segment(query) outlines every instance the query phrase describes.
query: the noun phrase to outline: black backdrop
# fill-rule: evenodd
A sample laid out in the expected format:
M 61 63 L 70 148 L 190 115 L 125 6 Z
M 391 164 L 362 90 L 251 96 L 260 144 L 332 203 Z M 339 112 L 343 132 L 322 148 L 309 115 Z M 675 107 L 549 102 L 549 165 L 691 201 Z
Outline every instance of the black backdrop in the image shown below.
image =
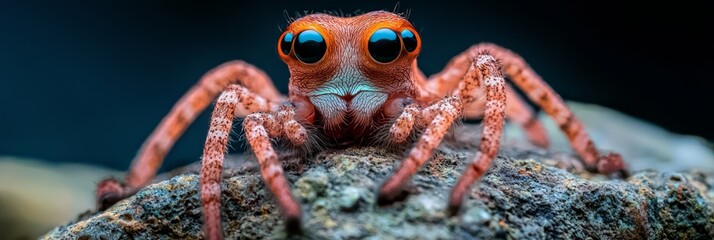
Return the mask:
M 336 1 L 299 1 L 238 3 L 233 1 L 210 1 L 202 4 L 167 1 L 29 1 L 0 3 L 0 155 L 17 155 L 63 162 L 86 162 L 124 169 L 140 145 L 176 100 L 207 70 L 229 59 L 243 59 L 265 69 L 284 93 L 287 89 L 287 70 L 275 53 L 279 28 L 286 25 L 283 11 L 323 10 L 366 11 L 381 9 L 393 10 L 395 1 L 382 1 L 343 3 Z M 419 63 L 426 73 L 437 72 L 449 58 L 475 43 L 486 41 L 498 43 L 519 53 L 566 99 L 601 104 L 650 121 L 674 131 L 714 139 L 714 131 L 709 116 L 712 85 L 712 38 L 704 36 L 713 26 L 707 8 L 678 1 L 674 4 L 625 6 L 597 1 L 590 3 L 549 3 L 537 1 L 517 2 L 500 0 L 480 3 L 401 1 L 400 10 L 411 10 L 411 20 L 420 32 L 424 43 Z M 165 169 L 199 159 L 206 132 L 209 113 L 204 113 L 169 154 Z M 244 145 L 236 144 L 233 151 L 241 151 Z

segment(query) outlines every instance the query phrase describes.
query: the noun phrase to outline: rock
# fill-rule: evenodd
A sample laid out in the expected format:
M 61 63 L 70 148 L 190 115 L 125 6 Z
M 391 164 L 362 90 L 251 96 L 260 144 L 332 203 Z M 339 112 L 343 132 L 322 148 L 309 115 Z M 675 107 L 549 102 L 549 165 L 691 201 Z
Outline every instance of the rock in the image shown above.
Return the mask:
M 621 154 L 632 170 L 652 169 L 659 171 L 685 171 L 691 169 L 698 169 L 704 171 L 714 172 L 714 145 L 699 137 L 673 133 L 647 122 L 643 121 L 608 108 L 596 105 L 576 102 L 567 102 L 570 108 L 578 118 L 582 120 L 587 130 L 601 149 L 613 150 Z M 560 152 L 572 152 L 569 143 L 557 126 L 550 118 L 541 113 L 539 119 L 543 121 L 551 140 L 551 149 Z M 517 142 L 525 138 L 521 130 L 514 124 L 508 124 L 505 140 Z
M 474 155 L 473 126 L 467 125 L 456 131 L 456 135 L 438 149 L 430 163 L 415 175 L 411 184 L 406 187 L 410 195 L 404 200 L 382 208 L 375 205 L 375 191 L 402 158 L 403 154 L 376 147 L 359 147 L 326 151 L 306 160 L 300 168 L 285 171 L 293 187 L 293 193 L 303 205 L 303 235 L 295 238 L 314 239 L 488 239 L 497 238 L 520 239 L 584 239 L 714 239 L 714 178 L 711 172 L 691 171 L 679 172 L 639 171 L 626 180 L 610 180 L 598 175 L 584 172 L 572 155 L 536 148 L 527 143 L 510 141 L 503 146 L 491 169 L 471 190 L 461 212 L 455 217 L 447 217 L 444 212 L 450 188 L 458 178 L 462 170 Z M 45 235 L 44 239 L 202 239 L 202 217 L 195 166 L 188 172 L 149 186 L 104 212 L 89 214 L 72 223 L 58 227 Z M 224 235 L 229 239 L 287 238 L 279 212 L 255 168 L 237 164 L 228 164 L 223 181 L 222 215 Z M 252 162 L 251 156 L 238 157 L 247 163 Z

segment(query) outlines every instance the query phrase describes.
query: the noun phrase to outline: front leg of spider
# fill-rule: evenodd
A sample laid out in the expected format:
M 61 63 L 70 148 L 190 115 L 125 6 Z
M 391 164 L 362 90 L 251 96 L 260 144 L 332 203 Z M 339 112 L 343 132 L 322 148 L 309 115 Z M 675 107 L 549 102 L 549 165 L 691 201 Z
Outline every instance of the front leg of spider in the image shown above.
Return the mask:
M 482 85 L 486 90 L 486 106 L 483 123 L 483 133 L 479 150 L 473 164 L 465 172 L 466 179 L 459 182 L 472 183 L 471 178 L 482 175 L 498 152 L 500 138 L 503 128 L 505 116 L 506 97 L 505 84 L 498 62 L 490 55 L 483 53 L 474 60 L 458 86 L 455 96 L 446 98 L 418 111 L 413 106 L 408 106 L 392 127 L 390 133 L 397 141 L 401 141 L 414 125 L 426 123 L 426 128 L 423 134 L 393 175 L 386 181 L 378 193 L 378 203 L 385 204 L 392 202 L 400 195 L 402 185 L 431 157 L 434 150 L 440 143 L 447 131 L 455 121 L 460 117 L 463 110 L 463 106 L 474 102 L 477 98 L 477 91 Z M 454 193 L 463 194 L 459 188 L 455 188 Z
M 288 104 L 280 106 L 277 110 L 267 113 L 258 112 L 248 115 L 243 122 L 246 137 L 260 164 L 260 171 L 266 184 L 277 200 L 279 205 L 283 212 L 288 230 L 295 232 L 300 230 L 301 208 L 291 195 L 289 185 L 285 177 L 277 155 L 270 142 L 270 138 L 284 137 L 290 140 L 294 145 L 302 145 L 306 139 L 306 131 L 295 119 L 295 108 Z M 221 179 L 222 167 L 235 112 L 238 104 L 245 101 L 240 97 L 242 92 L 240 86 L 233 85 L 221 94 L 212 113 L 209 131 L 204 149 L 201 172 L 201 195 L 204 217 L 204 226 L 205 234 L 208 239 L 221 239 L 223 234 L 221 220 Z
M 217 98 L 219 94 L 233 84 L 244 102 L 236 110 L 235 117 L 244 117 L 250 113 L 260 111 L 269 111 L 285 98 L 277 90 L 268 76 L 262 70 L 244 61 L 234 60 L 220 65 L 208 72 L 178 101 L 146 140 L 132 162 L 130 169 L 123 181 L 113 178 L 105 179 L 98 184 L 96 194 L 97 206 L 98 210 L 104 210 L 120 200 L 132 195 L 137 191 L 151 182 L 172 146 L 202 111 L 207 107 Z
M 507 99 L 506 86 L 502 73 L 500 63 L 495 58 L 490 55 L 480 54 L 477 58 L 476 62 L 472 64 L 465 78 L 469 78 L 473 71 L 471 69 L 478 69 L 481 74 L 482 83 L 486 88 L 487 99 L 483 122 L 483 126 L 480 145 L 475 157 L 467 167 L 465 171 L 452 190 L 447 211 L 448 215 L 455 215 L 459 209 L 464 195 L 473 183 L 485 174 L 498 152 L 500 144 L 500 138 L 503 132 L 503 128 L 505 120 Z M 470 87 L 464 87 L 457 90 L 457 94 L 466 96 L 475 91 L 469 90 Z M 464 86 L 470 83 L 463 81 Z

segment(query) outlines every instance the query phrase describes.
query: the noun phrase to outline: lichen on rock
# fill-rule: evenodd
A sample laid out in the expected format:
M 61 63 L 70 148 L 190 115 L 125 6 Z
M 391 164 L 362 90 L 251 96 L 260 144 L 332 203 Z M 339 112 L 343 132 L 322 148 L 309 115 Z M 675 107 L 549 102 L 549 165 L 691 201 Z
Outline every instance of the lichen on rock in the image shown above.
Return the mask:
M 474 143 L 462 143 L 456 136 L 451 144 L 445 144 L 437 150 L 433 159 L 413 177 L 412 183 L 405 187 L 409 195 L 403 200 L 388 206 L 380 207 L 375 204 L 375 191 L 402 159 L 403 154 L 375 147 L 359 147 L 326 151 L 306 160 L 301 168 L 285 172 L 293 187 L 293 193 L 303 206 L 303 234 L 294 238 L 315 239 L 484 239 L 501 238 L 524 239 L 587 239 L 714 239 L 714 181 L 709 174 L 693 171 L 682 173 L 642 170 L 625 180 L 609 179 L 582 171 L 573 156 L 539 149 L 526 144 L 504 144 L 490 171 L 471 189 L 461 213 L 450 218 L 444 212 L 450 188 L 475 153 Z M 90 239 L 177 239 L 202 239 L 202 219 L 197 175 L 190 171 L 152 185 L 103 212 L 89 214 L 76 222 L 53 229 L 45 238 Z M 279 211 L 259 175 L 250 167 L 226 167 L 223 183 L 222 214 L 224 234 L 229 239 L 287 238 Z M 244 162 L 251 162 L 251 157 L 243 156 Z

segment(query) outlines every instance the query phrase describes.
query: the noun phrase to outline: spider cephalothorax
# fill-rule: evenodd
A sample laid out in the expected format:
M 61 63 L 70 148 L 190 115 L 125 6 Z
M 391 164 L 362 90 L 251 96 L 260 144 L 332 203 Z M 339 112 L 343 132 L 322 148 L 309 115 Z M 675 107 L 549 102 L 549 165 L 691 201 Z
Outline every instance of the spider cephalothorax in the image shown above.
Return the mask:
M 100 183 L 97 193 L 99 208 L 104 208 L 129 195 L 150 182 L 166 154 L 190 123 L 219 95 L 213 111 L 202 158 L 201 179 L 201 195 L 207 236 L 211 239 L 221 238 L 220 187 L 223 160 L 234 118 L 243 118 L 244 134 L 261 167 L 260 171 L 267 186 L 274 195 L 285 217 L 287 229 L 299 229 L 301 208 L 292 195 L 271 139 L 282 139 L 297 147 L 305 146 L 311 136 L 324 135 L 330 142 L 318 142 L 330 146 L 365 142 L 377 136 L 376 129 L 388 129 L 388 141 L 370 141 L 381 143 L 406 143 L 411 136 L 413 146 L 394 173 L 378 191 L 378 203 L 389 203 L 400 195 L 402 186 L 429 159 L 452 125 L 462 118 L 482 118 L 483 127 L 479 151 L 452 191 L 448 211 L 451 215 L 456 213 L 468 188 L 485 173 L 498 152 L 500 138 L 506 117 L 520 125 L 534 144 L 547 148 L 548 142 L 544 129 L 528 106 L 505 81 L 504 74 L 555 121 L 568 138 L 588 169 L 606 174 L 616 173 L 625 174 L 623 161 L 615 154 L 601 156 L 580 122 L 551 88 L 515 53 L 493 44 L 477 44 L 452 59 L 444 70 L 427 78 L 417 67 L 416 60 L 421 48 L 421 39 L 412 25 L 399 15 L 382 10 L 352 17 L 338 17 L 325 14 L 311 14 L 292 22 L 278 38 L 277 51 L 290 70 L 289 94 L 286 98 L 278 92 L 267 75 L 256 67 L 241 61 L 226 63 L 209 72 L 179 101 L 142 146 L 124 183 L 109 179 Z
M 313 14 L 299 19 L 290 24 L 280 38 L 278 46 L 280 56 L 290 69 L 290 100 L 296 104 L 297 116 L 306 123 L 322 126 L 330 137 L 339 138 L 343 141 L 352 141 L 356 138 L 368 137 L 372 129 L 389 118 L 396 117 L 404 106 L 399 106 L 403 99 L 413 98 L 418 94 L 413 68 L 420 46 L 419 36 L 409 22 L 397 15 L 375 12 L 345 19 L 325 14 Z M 382 108 L 388 103 L 389 109 Z

